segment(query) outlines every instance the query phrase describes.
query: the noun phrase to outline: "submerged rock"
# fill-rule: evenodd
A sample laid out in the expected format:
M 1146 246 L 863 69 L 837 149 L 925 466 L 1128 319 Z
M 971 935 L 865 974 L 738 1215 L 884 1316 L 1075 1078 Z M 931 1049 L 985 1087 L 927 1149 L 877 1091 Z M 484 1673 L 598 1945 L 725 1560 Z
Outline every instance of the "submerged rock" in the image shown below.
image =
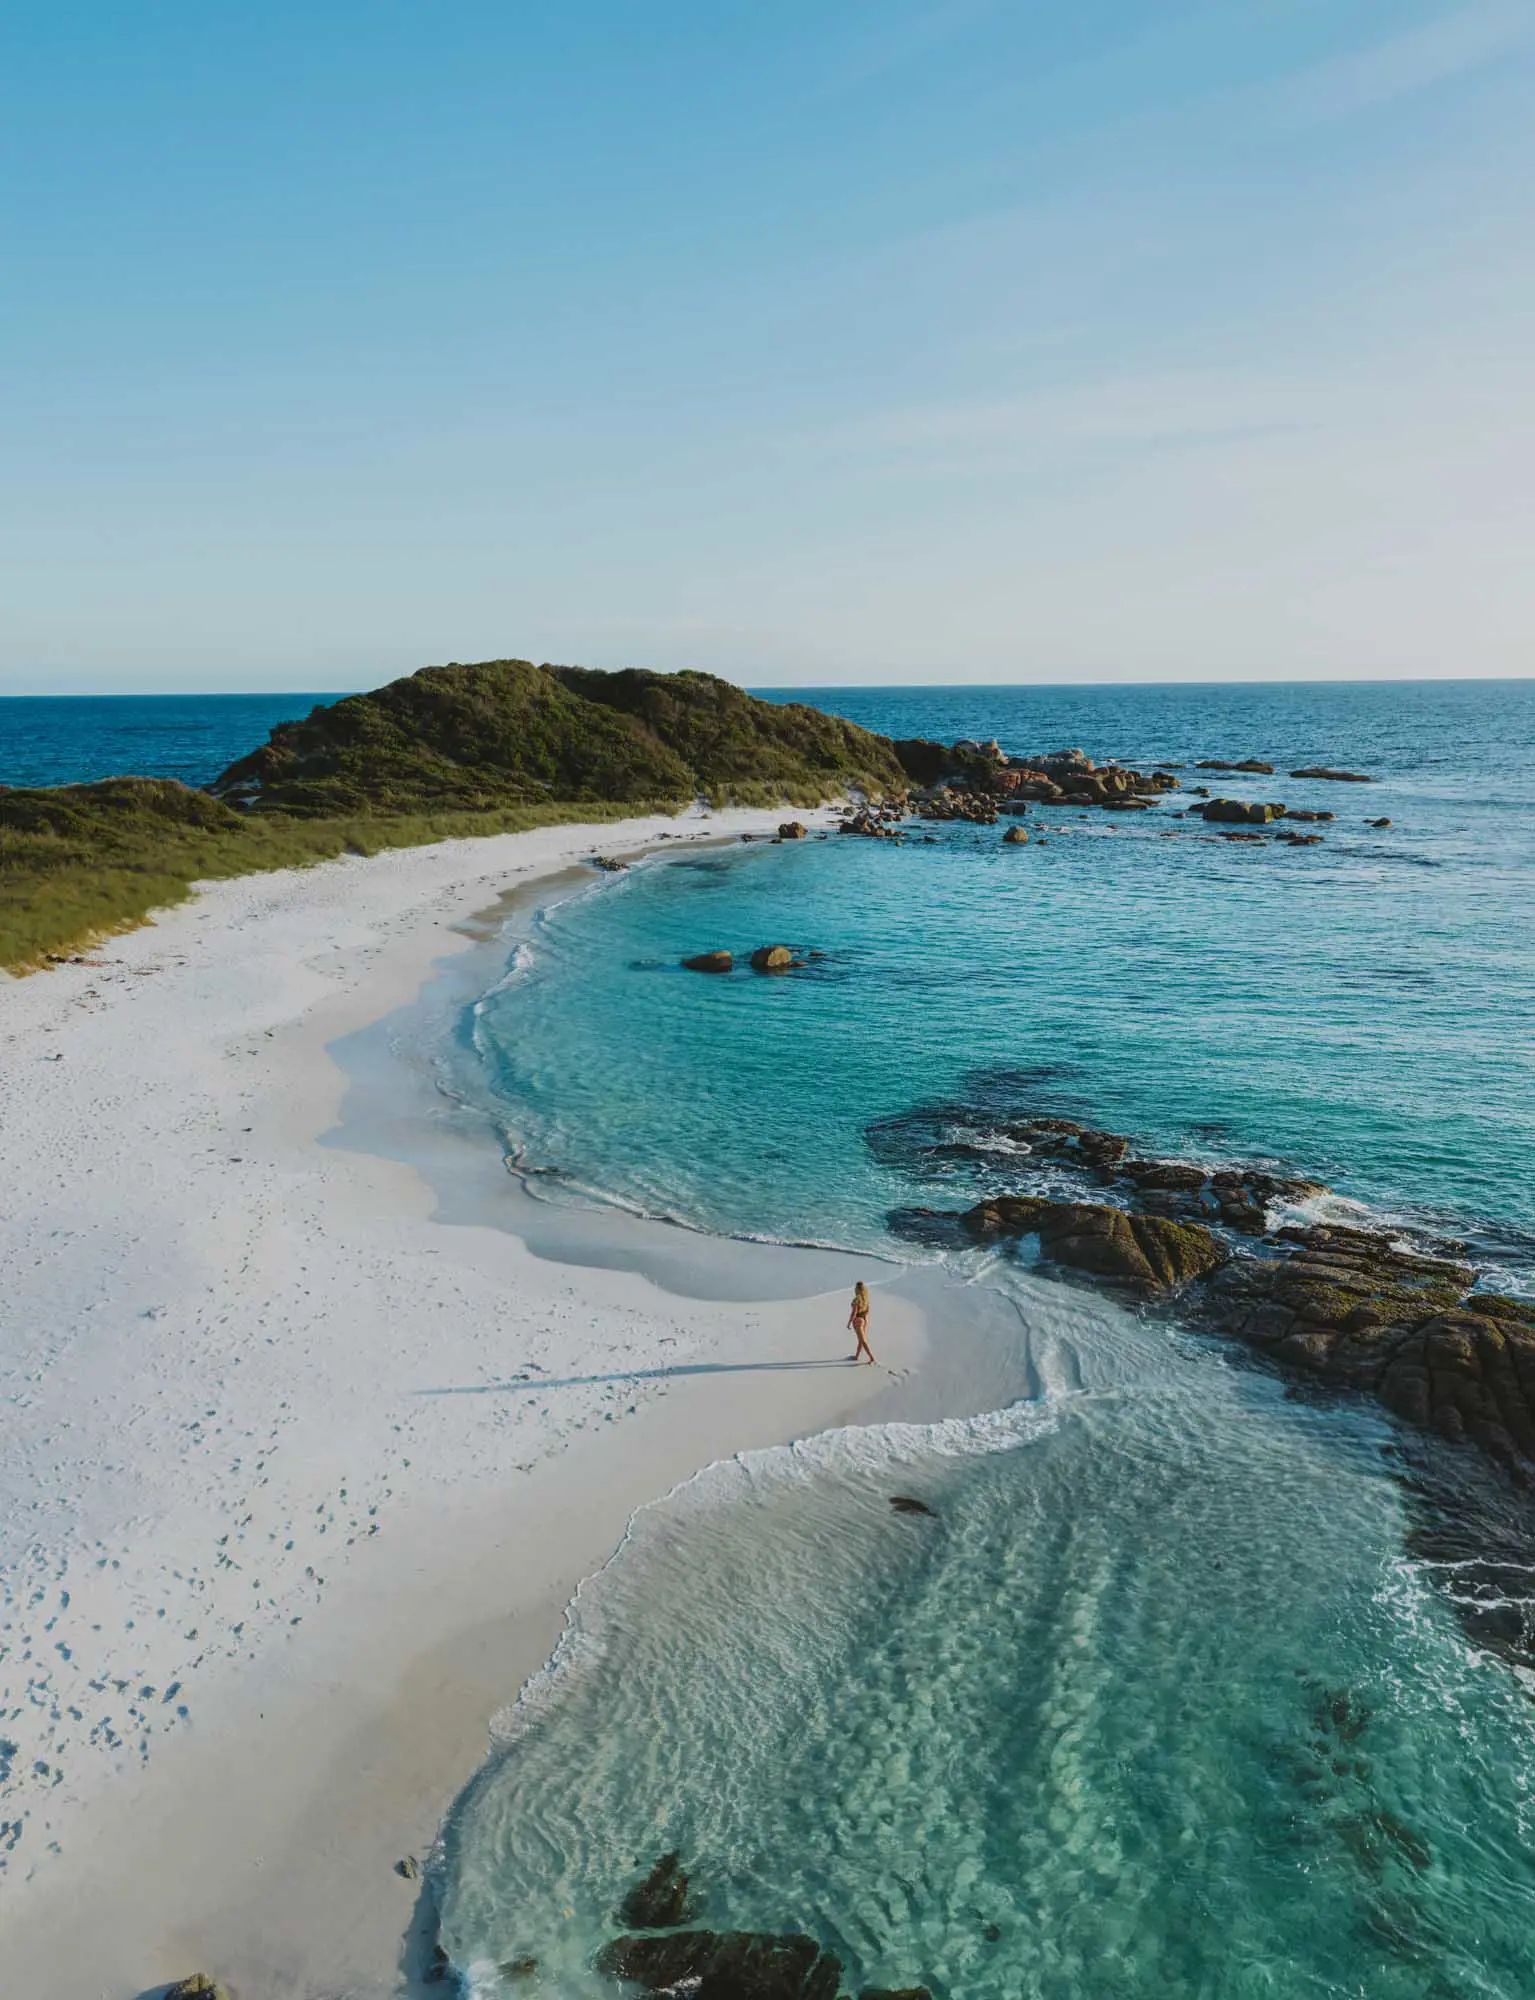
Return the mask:
M 1248 759 L 1237 762 L 1214 759 L 1205 759 L 1197 762 L 1196 769 L 1267 775 L 1273 775 L 1275 768 L 1272 764 L 1258 759 Z
M 692 2000 L 837 2000 L 841 1984 L 841 1962 L 808 1936 L 693 1930 L 661 1935 L 623 1936 L 602 1949 L 596 1961 L 599 1972 L 652 1993 L 685 1993 Z
M 714 950 L 683 959 L 682 964 L 685 969 L 703 973 L 718 974 L 731 972 L 734 964 L 733 955 L 729 950 Z
M 904 1495 L 890 1496 L 889 1504 L 896 1513 L 911 1516 L 921 1516 L 936 1518 L 934 1510 L 924 1502 L 914 1496 Z
M 680 1865 L 680 1853 L 673 1851 L 660 1857 L 646 1879 L 627 1894 L 619 1908 L 616 1921 L 637 1929 L 661 1929 L 679 1926 L 689 1921 L 696 1912 L 689 1899 L 689 1877 Z
M 881 1989 L 865 1988 L 860 1991 L 859 2000 L 932 2000 L 931 1990 L 922 1985 L 904 1989 Z
M 1292 778 L 1315 779 L 1341 782 L 1362 783 L 1375 781 L 1369 775 L 1330 767 L 1314 766 L 1294 770 L 1289 773 Z

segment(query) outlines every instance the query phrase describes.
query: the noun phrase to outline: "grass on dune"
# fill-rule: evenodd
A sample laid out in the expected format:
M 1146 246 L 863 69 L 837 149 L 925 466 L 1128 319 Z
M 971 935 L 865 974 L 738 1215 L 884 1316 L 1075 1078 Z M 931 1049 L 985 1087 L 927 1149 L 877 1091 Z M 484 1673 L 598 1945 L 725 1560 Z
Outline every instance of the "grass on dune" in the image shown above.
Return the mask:
M 549 802 L 483 811 L 293 818 L 277 813 L 242 815 L 207 795 L 168 780 L 112 779 L 95 785 L 0 792 L 0 967 L 13 971 L 33 970 L 94 940 L 144 923 L 152 912 L 186 900 L 196 882 L 307 865 L 349 854 L 365 855 L 452 838 L 522 831 L 542 826 L 614 820 L 653 811 L 676 812 L 681 802 Z

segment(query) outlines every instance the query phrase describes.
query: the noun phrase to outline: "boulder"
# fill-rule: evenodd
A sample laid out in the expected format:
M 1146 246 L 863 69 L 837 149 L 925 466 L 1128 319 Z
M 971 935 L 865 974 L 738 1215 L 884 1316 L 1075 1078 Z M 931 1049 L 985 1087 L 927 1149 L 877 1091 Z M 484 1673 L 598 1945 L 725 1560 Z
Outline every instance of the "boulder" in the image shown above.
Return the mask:
M 1293 770 L 1288 774 L 1294 778 L 1323 780 L 1340 782 L 1362 783 L 1375 781 L 1368 775 L 1330 767 L 1312 766 Z
M 1379 817 L 1370 820 L 1367 824 L 1376 829 L 1385 829 L 1393 826 L 1390 817 Z
M 591 857 L 591 864 L 598 869 L 605 872 L 623 872 L 627 869 L 629 864 L 620 858 L 600 855 Z
M 1120 1168 L 1121 1177 L 1133 1181 L 1140 1190 L 1176 1191 L 1195 1191 L 1203 1188 L 1208 1175 L 1204 1169 L 1190 1163 L 1144 1159 L 1132 1159 L 1124 1162 Z
M 778 831 L 778 838 L 785 840 L 792 840 L 803 839 L 807 837 L 807 829 L 803 823 L 795 821 L 780 824 Z
M 734 962 L 732 953 L 728 950 L 713 950 L 686 958 L 681 962 L 684 968 L 697 972 L 715 974 L 732 972 Z
M 760 973 L 776 973 L 785 971 L 795 966 L 796 960 L 792 948 L 784 944 L 763 945 L 751 952 L 750 963 L 753 970 Z
M 1228 1254 L 1206 1226 L 1092 1204 L 1063 1203 L 1040 1198 L 1000 1197 L 978 1205 L 963 1216 L 966 1228 L 978 1236 L 1039 1234 L 1041 1254 L 1050 1261 L 1124 1285 L 1147 1296 L 1170 1292 L 1219 1268 Z
M 229 1989 L 205 1973 L 195 1973 L 168 1987 L 163 2000 L 232 2000 Z
M 1275 768 L 1272 764 L 1258 759 L 1247 759 L 1239 762 L 1211 759 L 1199 761 L 1195 768 L 1206 770 L 1211 770 L 1268 775 L 1273 775 Z
M 1250 803 L 1246 801 L 1224 798 L 1216 798 L 1191 809 L 1208 822 L 1235 824 L 1265 825 L 1286 816 L 1286 806 L 1278 803 Z
M 677 1927 L 690 1921 L 696 1913 L 689 1899 L 689 1876 L 681 1867 L 679 1852 L 673 1851 L 661 1856 L 647 1877 L 626 1895 L 619 1908 L 617 1921 L 634 1929 L 660 1929 Z
M 837 2000 L 841 1982 L 841 1962 L 807 1935 L 695 1931 L 620 1937 L 597 1953 L 596 1966 L 603 1975 L 654 1993 L 686 1993 L 689 2000 Z
M 1023 827 L 1015 825 L 1007 829 L 1003 836 L 1003 845 L 1020 845 L 1029 843 L 1029 832 Z

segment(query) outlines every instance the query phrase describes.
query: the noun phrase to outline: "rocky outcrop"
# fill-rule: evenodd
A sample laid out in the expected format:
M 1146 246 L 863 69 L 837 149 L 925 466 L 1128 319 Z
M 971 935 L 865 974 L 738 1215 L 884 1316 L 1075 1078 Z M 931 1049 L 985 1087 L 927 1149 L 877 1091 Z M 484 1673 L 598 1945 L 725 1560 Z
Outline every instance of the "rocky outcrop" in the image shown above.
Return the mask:
M 796 820 L 780 824 L 777 836 L 779 840 L 799 840 L 807 837 L 807 829 L 803 823 Z
M 1330 767 L 1312 766 L 1293 770 L 1288 774 L 1293 778 L 1355 783 L 1375 782 L 1369 775 Z
M 1535 1305 L 1494 1294 L 1473 1293 L 1476 1271 L 1459 1261 L 1417 1253 L 1380 1233 L 1321 1225 L 1280 1232 L 1280 1240 L 1296 1246 L 1286 1254 L 1234 1262 L 1211 1287 L 1204 1316 L 1282 1364 L 1340 1386 L 1370 1391 L 1405 1421 L 1458 1442 L 1468 1441 L 1506 1464 L 1535 1461 Z
M 1041 1256 L 1064 1267 L 1086 1272 L 1146 1296 L 1166 1295 L 1217 1269 L 1228 1254 L 1206 1226 L 1094 1204 L 1063 1203 L 1037 1197 L 1000 1197 L 979 1204 L 963 1215 L 964 1226 L 976 1237 L 1039 1235 Z
M 798 963 L 792 948 L 782 943 L 760 946 L 751 953 L 750 964 L 753 970 L 760 973 L 781 973 L 794 968 Z
M 727 974 L 732 971 L 734 963 L 733 954 L 727 949 L 709 951 L 686 958 L 681 961 L 684 968 L 696 972 L 711 974 Z
M 692 1930 L 660 1935 L 624 1935 L 602 1949 L 596 1960 L 598 1970 L 611 1978 L 652 1993 L 687 1995 L 689 2000 L 837 2000 L 841 1984 L 842 1963 L 807 1935 Z
M 661 1929 L 678 1927 L 690 1921 L 696 1912 L 689 1898 L 689 1876 L 681 1866 L 680 1853 L 673 1851 L 660 1857 L 648 1876 L 625 1896 L 618 1912 L 617 1921 L 634 1929 Z

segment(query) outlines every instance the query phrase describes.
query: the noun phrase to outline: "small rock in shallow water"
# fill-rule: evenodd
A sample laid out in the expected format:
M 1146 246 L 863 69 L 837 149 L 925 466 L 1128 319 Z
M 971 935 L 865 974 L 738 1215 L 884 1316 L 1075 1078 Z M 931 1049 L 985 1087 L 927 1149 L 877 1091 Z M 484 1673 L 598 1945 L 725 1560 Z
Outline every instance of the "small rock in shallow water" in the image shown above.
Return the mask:
M 536 1956 L 526 1956 L 501 1963 L 498 1969 L 502 1978 L 512 1981 L 520 1981 L 533 1977 L 538 1971 L 539 1961 Z
M 782 944 L 761 946 L 752 952 L 750 962 L 752 969 L 760 973 L 774 973 L 790 970 L 795 964 L 794 953 L 790 947 Z
M 733 969 L 733 954 L 727 950 L 715 950 L 685 958 L 682 962 L 683 968 L 697 972 L 717 974 L 728 973 Z
M 889 1504 L 895 1512 L 905 1515 L 916 1515 L 936 1518 L 933 1509 L 919 1499 L 908 1495 L 890 1496 Z
M 687 1923 L 696 1912 L 688 1900 L 689 1876 L 680 1866 L 680 1854 L 674 1850 L 660 1857 L 646 1879 L 631 1890 L 620 1905 L 616 1920 L 633 1928 L 648 1929 L 672 1928 Z

